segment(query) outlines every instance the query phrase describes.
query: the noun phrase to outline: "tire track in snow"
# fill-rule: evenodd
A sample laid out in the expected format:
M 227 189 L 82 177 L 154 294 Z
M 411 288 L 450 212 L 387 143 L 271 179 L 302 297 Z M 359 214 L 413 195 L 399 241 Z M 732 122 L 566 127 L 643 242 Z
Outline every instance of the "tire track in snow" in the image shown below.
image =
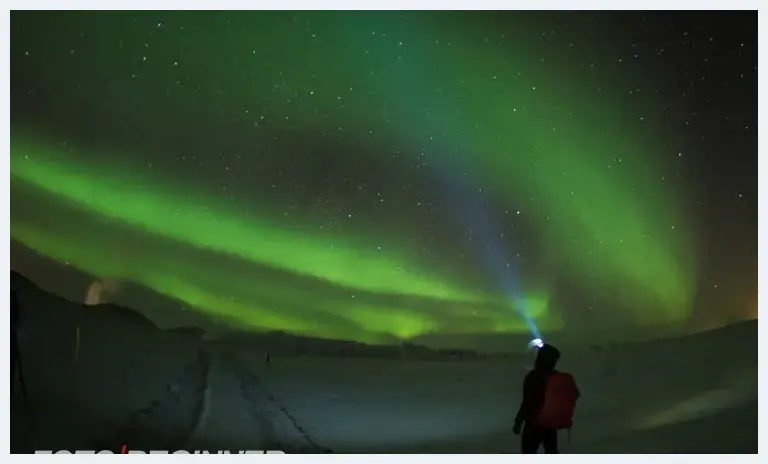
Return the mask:
M 300 423 L 297 419 L 266 387 L 260 375 L 249 369 L 242 360 L 233 360 L 233 366 L 239 374 L 241 381 L 240 386 L 242 394 L 251 405 L 252 414 L 255 420 L 270 425 L 266 426 L 271 432 L 268 443 L 270 447 L 265 449 L 279 450 L 289 453 L 332 453 L 330 449 L 318 443 Z

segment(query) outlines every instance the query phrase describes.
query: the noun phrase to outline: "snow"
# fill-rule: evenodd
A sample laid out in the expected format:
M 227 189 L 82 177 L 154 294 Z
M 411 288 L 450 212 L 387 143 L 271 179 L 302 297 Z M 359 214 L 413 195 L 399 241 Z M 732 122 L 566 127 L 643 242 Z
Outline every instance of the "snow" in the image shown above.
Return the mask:
M 39 449 L 118 449 L 124 444 L 133 449 L 280 449 L 290 452 L 362 452 L 517 453 L 520 439 L 512 434 L 512 421 L 519 404 L 522 379 L 533 358 L 523 348 L 519 356 L 470 359 L 396 359 L 401 351 L 395 346 L 392 360 L 302 355 L 288 357 L 274 351 L 268 364 L 263 349 L 203 340 L 199 331 L 163 331 L 135 312 L 112 306 L 84 306 L 57 298 L 17 278 L 16 285 L 22 310 L 21 354 L 28 404 L 18 387 L 12 402 L 12 447 L 17 452 Z M 757 453 L 757 322 L 751 321 L 709 332 L 656 342 L 564 350 L 560 369 L 574 374 L 582 393 L 570 442 L 563 432 L 560 451 L 570 453 Z

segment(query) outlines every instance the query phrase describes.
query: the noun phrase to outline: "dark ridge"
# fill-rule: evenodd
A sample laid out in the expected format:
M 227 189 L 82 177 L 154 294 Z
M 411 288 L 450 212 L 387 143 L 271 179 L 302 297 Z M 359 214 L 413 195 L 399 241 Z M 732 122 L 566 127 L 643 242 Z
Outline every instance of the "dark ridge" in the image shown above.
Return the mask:
M 32 304 L 45 307 L 45 310 L 51 310 L 67 312 L 74 316 L 83 316 L 87 311 L 98 317 L 107 317 L 111 314 L 116 318 L 130 325 L 160 330 L 155 324 L 142 314 L 132 309 L 112 304 L 104 304 L 93 306 L 87 306 L 80 303 L 76 303 L 46 291 L 38 286 L 29 279 L 16 271 L 11 271 L 11 289 L 17 293 L 22 313 L 26 304 Z M 41 296 L 46 300 L 43 306 L 37 301 Z M 40 307 L 36 309 L 44 309 Z

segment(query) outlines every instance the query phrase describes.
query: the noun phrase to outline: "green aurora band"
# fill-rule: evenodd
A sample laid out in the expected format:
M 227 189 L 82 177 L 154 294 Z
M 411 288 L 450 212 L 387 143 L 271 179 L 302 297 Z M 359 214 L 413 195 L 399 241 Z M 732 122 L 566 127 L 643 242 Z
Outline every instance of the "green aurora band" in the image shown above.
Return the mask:
M 401 255 L 368 253 L 373 245 L 356 247 L 354 239 L 329 241 L 284 230 L 258 220 L 245 220 L 239 212 L 228 212 L 225 203 L 203 211 L 194 197 L 178 194 L 184 190 L 168 180 L 151 182 L 145 176 L 132 176 L 122 169 L 101 170 L 62 163 L 67 153 L 29 143 L 19 143 L 17 138 L 12 145 L 12 183 L 15 195 L 31 197 L 51 213 L 43 221 L 34 213 L 15 213 L 10 227 L 13 237 L 38 252 L 98 276 L 108 276 L 137 282 L 200 310 L 254 329 L 288 330 L 294 333 L 377 342 L 403 339 L 440 330 L 505 332 L 522 330 L 524 324 L 513 315 L 512 305 L 503 296 L 472 293 L 439 277 L 430 278 L 420 264 Z M 282 271 L 283 275 L 266 278 L 263 272 L 238 265 L 230 260 L 212 265 L 211 256 L 202 256 L 193 249 L 232 255 L 242 260 Z M 532 294 L 519 303 L 554 328 L 558 319 L 545 315 L 546 295 Z M 140 254 L 122 250 L 120 234 L 131 234 L 132 249 L 139 246 Z M 156 190 L 148 187 L 136 190 L 137 183 L 156 185 Z M 98 218 L 109 219 L 109 228 L 99 223 Z M 157 236 L 167 239 L 158 246 Z M 349 299 L 350 290 L 357 296 Z
M 195 78 L 151 109 L 136 104 L 126 84 L 115 84 L 116 92 L 86 103 L 112 125 L 134 124 L 147 117 L 156 125 L 168 120 L 180 128 L 210 118 L 214 103 L 195 91 L 195 82 L 220 91 L 226 114 L 252 113 L 257 123 L 256 107 L 267 108 L 270 117 L 309 133 L 325 131 L 330 120 L 341 130 L 368 135 L 372 146 L 385 137 L 415 147 L 405 164 L 422 163 L 433 169 L 470 177 L 492 199 L 522 212 L 542 232 L 548 257 L 588 292 L 612 301 L 636 324 L 681 322 L 689 316 L 694 292 L 695 266 L 690 235 L 672 190 L 658 182 L 658 170 L 649 160 L 657 134 L 653 129 L 631 134 L 622 128 L 631 111 L 607 90 L 600 94 L 582 84 L 567 58 L 542 62 L 529 46 L 513 57 L 501 47 L 498 31 L 457 33 L 457 17 L 446 14 L 433 21 L 420 14 L 378 13 L 321 14 L 255 13 L 244 20 L 241 13 L 208 15 L 188 12 L 167 14 L 155 33 L 182 23 L 186 32 L 166 39 L 160 51 L 145 43 L 150 60 L 167 60 L 166 71 L 110 60 L 108 48 L 84 44 L 90 65 L 75 66 L 60 78 L 70 85 L 133 72 L 139 84 Z M 49 205 L 74 204 L 83 214 L 210 253 L 222 254 L 312 280 L 317 285 L 360 292 L 359 300 L 307 297 L 287 283 L 272 282 L 269 298 L 246 284 L 161 252 L 149 257 L 124 257 L 123 261 L 143 260 L 140 269 L 100 258 L 115 245 L 92 234 L 66 227 L 66 217 L 44 228 L 14 215 L 11 236 L 38 252 L 100 276 L 108 275 L 134 281 L 202 310 L 254 327 L 372 341 L 388 336 L 406 338 L 429 332 L 462 331 L 524 332 L 507 295 L 463 283 L 437 263 L 419 262 L 405 245 L 377 253 L 373 237 L 316 235 L 282 227 L 267 214 L 246 218 L 214 192 L 190 191 L 166 175 L 151 179 L 127 165 L 110 169 L 81 163 L 77 150 L 63 149 L 39 130 L 12 127 L 12 195 L 38 195 Z M 137 33 L 134 21 L 113 13 L 67 14 L 61 22 L 107 44 Z M 523 278 L 521 299 L 543 329 L 559 327 L 558 308 L 548 308 L 548 283 Z M 183 49 L 195 50 L 206 60 L 178 62 L 173 53 Z M 398 307 L 382 303 L 381 295 L 396 296 Z M 424 310 L 423 300 L 441 304 L 441 310 Z M 303 306 L 307 312 L 300 317 L 285 307 Z M 477 308 L 480 316 L 466 316 Z M 263 64 L 259 71 L 243 72 Z

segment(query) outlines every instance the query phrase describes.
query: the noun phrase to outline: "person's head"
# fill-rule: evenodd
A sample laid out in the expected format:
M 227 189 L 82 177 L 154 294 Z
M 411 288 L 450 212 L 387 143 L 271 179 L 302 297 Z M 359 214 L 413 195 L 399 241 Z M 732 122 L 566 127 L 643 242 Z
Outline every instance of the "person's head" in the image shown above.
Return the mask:
M 537 356 L 535 363 L 535 367 L 538 369 L 554 369 L 560 357 L 560 351 L 553 346 L 548 344 L 544 344 L 538 351 Z

